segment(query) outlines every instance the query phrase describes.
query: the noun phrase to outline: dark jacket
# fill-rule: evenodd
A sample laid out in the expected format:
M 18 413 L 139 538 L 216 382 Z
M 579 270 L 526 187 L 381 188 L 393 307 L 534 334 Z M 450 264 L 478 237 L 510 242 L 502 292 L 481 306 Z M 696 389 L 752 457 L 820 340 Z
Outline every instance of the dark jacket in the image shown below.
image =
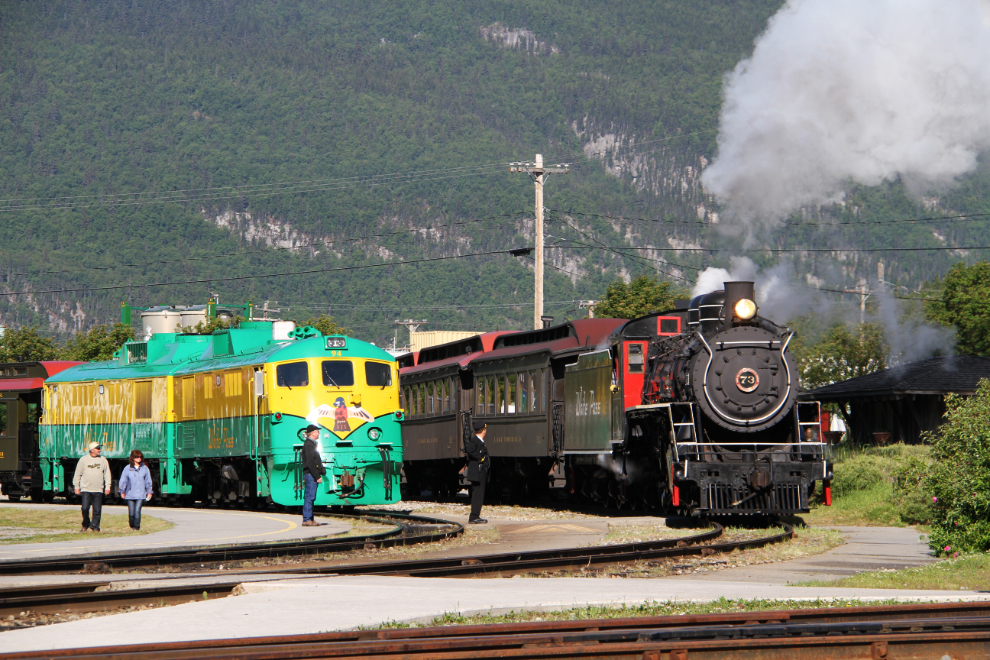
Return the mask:
M 315 480 L 327 474 L 322 462 L 322 458 L 317 448 L 317 443 L 307 437 L 302 450 L 303 470 L 304 474 L 309 473 Z
M 474 482 L 487 481 L 490 467 L 490 461 L 487 447 L 482 439 L 476 435 L 472 435 L 465 443 L 465 452 L 468 458 L 467 480 Z

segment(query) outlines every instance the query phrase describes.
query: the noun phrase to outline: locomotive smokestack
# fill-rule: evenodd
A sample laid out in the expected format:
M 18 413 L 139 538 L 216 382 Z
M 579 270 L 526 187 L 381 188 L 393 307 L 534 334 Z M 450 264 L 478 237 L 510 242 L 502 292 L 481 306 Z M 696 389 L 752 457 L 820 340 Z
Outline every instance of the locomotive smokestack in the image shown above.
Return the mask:
M 756 314 L 755 295 L 755 286 L 753 281 L 724 282 L 725 300 L 723 310 L 723 327 L 728 328 L 751 321 Z

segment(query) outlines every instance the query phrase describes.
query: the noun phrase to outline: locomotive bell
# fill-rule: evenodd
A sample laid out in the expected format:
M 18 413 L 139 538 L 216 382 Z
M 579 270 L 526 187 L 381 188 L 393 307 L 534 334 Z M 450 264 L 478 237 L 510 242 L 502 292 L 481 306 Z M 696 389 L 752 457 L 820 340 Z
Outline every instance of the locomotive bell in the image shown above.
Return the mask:
M 725 299 L 723 310 L 723 328 L 729 328 L 742 324 L 747 324 L 756 316 L 757 308 L 755 301 L 755 286 L 753 281 L 741 281 L 737 282 L 724 282 Z

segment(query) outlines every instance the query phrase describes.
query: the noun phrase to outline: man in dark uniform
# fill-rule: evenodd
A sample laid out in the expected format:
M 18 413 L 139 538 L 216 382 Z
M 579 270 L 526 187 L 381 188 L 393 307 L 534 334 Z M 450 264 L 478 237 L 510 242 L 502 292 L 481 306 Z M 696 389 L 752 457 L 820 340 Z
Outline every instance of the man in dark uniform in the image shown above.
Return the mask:
M 317 444 L 320 433 L 320 427 L 311 423 L 305 430 L 305 441 L 302 451 L 304 487 L 303 520 L 302 526 L 318 526 L 314 519 L 313 507 L 317 494 L 317 485 L 321 483 L 326 473 Z
M 488 521 L 480 517 L 480 513 L 484 499 L 485 489 L 489 474 L 490 462 L 487 448 L 484 439 L 487 432 L 486 424 L 482 421 L 475 421 L 472 426 L 475 433 L 465 444 L 465 452 L 468 458 L 467 479 L 472 483 L 471 510 L 468 523 L 483 524 Z

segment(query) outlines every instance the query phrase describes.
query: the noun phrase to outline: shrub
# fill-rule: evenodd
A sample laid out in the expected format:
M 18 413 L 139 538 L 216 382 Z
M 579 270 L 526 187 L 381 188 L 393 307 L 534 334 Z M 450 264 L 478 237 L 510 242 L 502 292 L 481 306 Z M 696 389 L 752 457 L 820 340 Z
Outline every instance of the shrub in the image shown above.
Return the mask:
M 932 497 L 932 530 L 929 538 L 932 549 L 938 554 L 949 554 L 960 551 L 973 551 L 982 552 L 990 549 L 990 381 L 982 380 L 974 396 L 967 398 L 954 395 L 946 396 L 947 422 L 928 437 L 932 444 L 932 469 L 926 480 L 926 486 Z

